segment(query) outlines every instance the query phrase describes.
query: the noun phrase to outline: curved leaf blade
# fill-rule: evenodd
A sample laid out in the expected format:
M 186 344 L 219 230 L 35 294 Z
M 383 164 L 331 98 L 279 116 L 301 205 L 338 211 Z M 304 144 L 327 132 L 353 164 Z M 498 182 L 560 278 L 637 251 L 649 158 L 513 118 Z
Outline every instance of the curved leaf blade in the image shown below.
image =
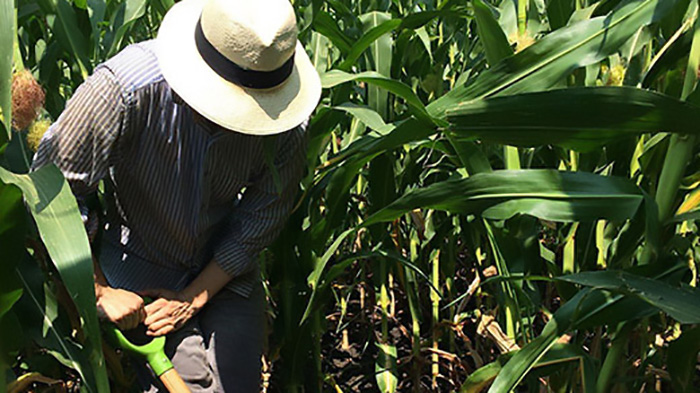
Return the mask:
M 95 304 L 92 257 L 90 246 L 78 209 L 76 201 L 59 169 L 51 164 L 27 175 L 14 174 L 0 167 L 0 180 L 17 186 L 22 190 L 26 203 L 36 222 L 42 240 L 82 318 L 83 326 L 86 332 L 85 350 L 95 372 L 96 387 L 97 391 L 108 391 L 109 387 L 101 346 L 101 337 Z
M 423 188 L 410 191 L 366 220 L 363 225 L 367 226 L 377 222 L 390 221 L 415 208 L 429 208 L 463 214 L 479 214 L 486 218 L 500 220 L 509 218 L 517 214 L 527 214 L 553 221 L 578 221 L 587 222 L 598 219 L 623 220 L 633 217 L 644 198 L 638 187 L 625 178 L 610 177 L 581 172 L 564 172 L 552 170 L 503 170 L 486 173 L 480 173 L 465 179 L 448 180 Z
M 481 0 L 475 0 L 473 6 L 477 24 L 477 31 L 486 55 L 487 60 L 490 65 L 494 65 L 505 58 L 511 56 L 514 52 L 508 41 L 506 36 L 492 12 L 490 8 Z
M 428 114 L 426 108 L 418 97 L 410 87 L 400 82 L 373 71 L 368 71 L 356 74 L 352 74 L 337 70 L 332 70 L 320 76 L 323 88 L 330 88 L 346 82 L 357 81 L 369 83 L 382 88 L 402 98 L 412 109 L 416 117 L 432 122 L 432 120 Z
M 0 2 L 0 106 L 0 136 L 0 148 L 10 139 L 11 123 L 11 82 L 12 76 L 13 54 L 15 15 L 13 2 L 8 1 Z
M 457 104 L 446 111 L 456 137 L 478 137 L 486 141 L 522 146 L 553 144 L 578 150 L 593 150 L 603 144 L 623 138 L 650 132 L 664 131 L 685 134 L 700 134 L 700 108 L 696 106 L 656 92 L 626 87 L 589 87 L 583 88 L 573 88 L 492 98 Z
M 448 107 L 456 102 L 499 95 L 508 95 L 549 89 L 577 68 L 597 63 L 613 53 L 642 27 L 658 21 L 671 11 L 677 0 L 637 0 L 627 2 L 609 15 L 582 21 L 558 30 L 546 36 L 531 46 L 515 55 L 507 58 L 482 74 L 470 85 L 457 87 L 431 105 L 430 112 L 433 116 L 440 117 Z
M 618 50 L 620 46 L 637 32 L 639 28 L 661 20 L 679 0 L 631 0 L 608 15 L 578 22 L 560 29 L 540 39 L 536 43 L 515 55 L 507 58 L 479 75 L 470 85 L 458 86 L 426 107 L 428 114 L 437 122 L 445 117 L 445 111 L 458 103 L 498 95 L 508 95 L 545 90 L 549 89 L 575 69 L 597 63 Z M 406 134 L 398 125 L 394 131 L 382 137 L 369 141 L 359 140 L 341 153 L 342 158 L 352 155 L 358 158 L 396 148 L 402 144 L 421 139 L 433 134 L 436 130 L 425 127 L 421 132 Z
M 594 272 L 582 272 L 577 274 L 558 277 L 559 280 L 595 288 L 605 289 L 612 292 L 630 295 L 638 297 L 668 314 L 675 319 L 684 324 L 691 324 L 700 323 L 700 290 L 693 291 L 673 286 L 665 282 L 621 271 L 598 271 Z
M 401 19 L 392 19 L 381 22 L 367 31 L 362 37 L 353 44 L 351 49 L 342 63 L 337 68 L 341 70 L 349 70 L 356 62 L 360 57 L 364 51 L 368 49 L 372 45 L 379 39 L 386 34 L 398 28 L 401 23 Z

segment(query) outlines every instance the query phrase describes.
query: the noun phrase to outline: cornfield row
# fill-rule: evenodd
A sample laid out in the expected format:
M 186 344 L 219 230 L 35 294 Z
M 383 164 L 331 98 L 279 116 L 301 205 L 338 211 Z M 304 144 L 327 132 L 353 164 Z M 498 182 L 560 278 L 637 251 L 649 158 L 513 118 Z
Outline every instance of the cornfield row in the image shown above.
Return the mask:
M 697 234 L 700 174 L 696 136 L 700 131 L 700 94 L 696 88 L 700 66 L 700 4 L 693 0 L 435 0 L 295 0 L 301 39 L 323 79 L 324 95 L 310 123 L 307 175 L 301 184 L 298 202 L 280 238 L 260 256 L 268 302 L 269 333 L 264 362 L 266 391 L 336 391 L 585 392 L 696 391 L 700 383 L 700 293 L 697 288 L 700 247 Z M 29 70 L 46 92 L 44 107 L 34 122 L 0 134 L 0 247 L 4 256 L 0 269 L 0 317 L 2 356 L 10 378 L 0 383 L 18 391 L 27 386 L 64 386 L 87 391 L 128 390 L 132 378 L 114 350 L 102 346 L 94 305 L 89 245 L 69 191 L 55 167 L 28 174 L 32 143 L 96 65 L 130 43 L 154 37 L 161 18 L 172 3 L 167 0 L 45 0 L 0 1 L 0 99 L 4 129 L 11 130 L 10 82 L 12 71 Z M 35 222 L 26 217 L 22 192 Z

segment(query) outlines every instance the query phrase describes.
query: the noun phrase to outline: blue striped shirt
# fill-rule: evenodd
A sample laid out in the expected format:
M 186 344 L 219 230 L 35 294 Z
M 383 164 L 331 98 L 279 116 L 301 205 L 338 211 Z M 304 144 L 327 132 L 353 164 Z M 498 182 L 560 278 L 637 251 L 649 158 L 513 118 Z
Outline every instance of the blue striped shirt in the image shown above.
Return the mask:
M 78 88 L 59 118 L 46 133 L 34 158 L 34 168 L 52 161 L 61 169 L 79 200 L 96 191 L 100 181 L 104 179 L 106 222 L 100 224 L 105 231 L 101 245 L 100 265 L 110 285 L 135 291 L 150 288 L 183 289 L 212 260 L 233 277 L 227 288 L 247 297 L 259 277 L 257 254 L 277 236 L 292 206 L 305 163 L 305 124 L 278 135 L 266 137 L 252 136 L 225 130 L 203 119 L 175 96 L 161 74 L 154 52 L 154 40 L 129 46 L 96 68 L 94 73 Z

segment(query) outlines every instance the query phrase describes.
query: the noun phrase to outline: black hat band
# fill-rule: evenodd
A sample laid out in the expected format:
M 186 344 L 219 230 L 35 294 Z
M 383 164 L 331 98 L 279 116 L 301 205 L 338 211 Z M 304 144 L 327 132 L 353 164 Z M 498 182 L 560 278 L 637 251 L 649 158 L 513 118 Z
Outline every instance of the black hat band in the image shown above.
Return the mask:
M 248 88 L 264 89 L 277 86 L 286 80 L 292 72 L 294 67 L 294 54 L 280 67 L 271 71 L 258 71 L 243 68 L 221 54 L 206 38 L 201 27 L 201 19 L 197 24 L 195 31 L 195 40 L 198 51 L 206 63 L 219 75 L 226 80 L 237 85 Z

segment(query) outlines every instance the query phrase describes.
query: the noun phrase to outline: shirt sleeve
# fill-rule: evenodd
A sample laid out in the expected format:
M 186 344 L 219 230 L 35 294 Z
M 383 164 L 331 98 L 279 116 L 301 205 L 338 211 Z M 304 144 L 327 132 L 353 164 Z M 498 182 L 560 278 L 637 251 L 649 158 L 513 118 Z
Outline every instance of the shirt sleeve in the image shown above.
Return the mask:
M 35 170 L 49 163 L 55 164 L 62 172 L 77 199 L 83 220 L 88 229 L 96 225 L 89 222 L 85 198 L 95 191 L 100 180 L 106 176 L 112 156 L 113 148 L 122 128 L 125 106 L 120 88 L 110 70 L 100 67 L 88 79 L 79 86 L 59 117 L 46 132 L 33 159 L 32 170 Z
M 277 153 L 274 162 L 275 171 L 265 164 L 266 170 L 254 183 L 247 187 L 242 198 L 227 222 L 223 231 L 223 236 L 214 251 L 213 259 L 225 272 L 234 277 L 242 275 L 253 270 L 257 256 L 261 250 L 271 244 L 280 232 L 291 210 L 306 163 L 306 122 L 278 139 Z

